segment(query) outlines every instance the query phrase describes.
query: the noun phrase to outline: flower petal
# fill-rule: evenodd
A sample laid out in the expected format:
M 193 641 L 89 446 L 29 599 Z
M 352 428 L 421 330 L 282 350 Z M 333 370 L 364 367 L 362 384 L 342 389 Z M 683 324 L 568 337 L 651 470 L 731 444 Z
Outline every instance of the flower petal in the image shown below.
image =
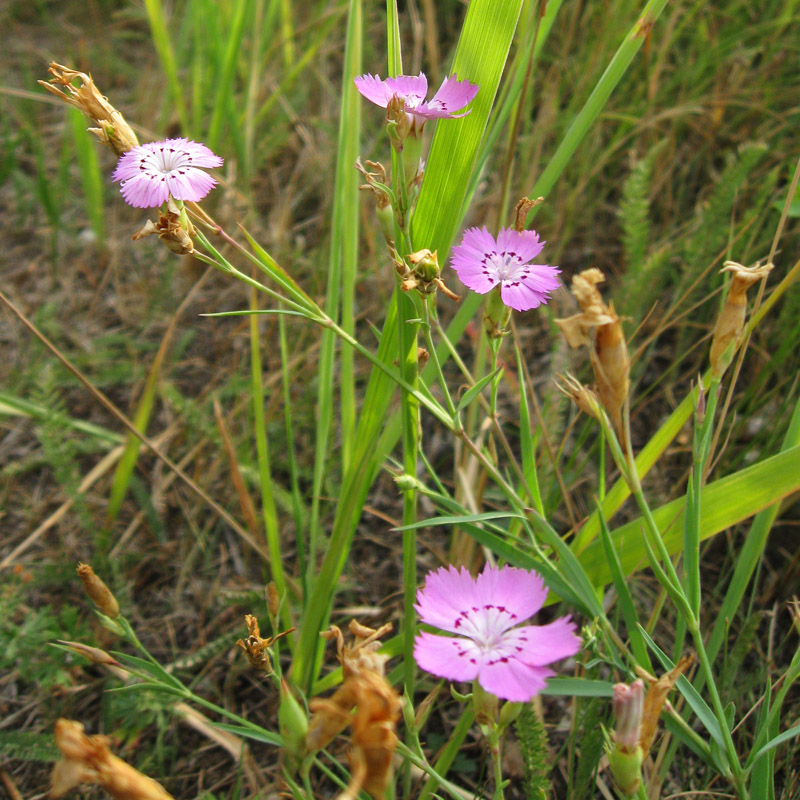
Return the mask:
M 519 232 L 513 229 L 507 228 L 502 228 L 497 238 L 497 246 L 498 250 L 507 252 L 514 251 L 524 264 L 538 255 L 544 247 L 545 241 L 540 241 L 539 234 L 535 231 L 531 230 L 527 230 Z
M 200 169 L 190 168 L 172 171 L 166 180 L 171 195 L 176 199 L 186 201 L 197 202 L 206 196 L 214 187 L 217 183 L 215 179 Z
M 157 176 L 143 172 L 130 179 L 121 182 L 121 192 L 124 199 L 129 205 L 139 208 L 151 208 L 160 206 L 167 201 L 169 194 L 165 176 Z
M 501 287 L 501 297 L 504 304 L 520 312 L 530 310 L 547 303 L 548 296 L 520 281 L 504 282 Z
M 544 667 L 531 666 L 523 663 L 513 658 L 509 658 L 485 664 L 481 667 L 478 678 L 479 683 L 486 691 L 490 692 L 498 697 L 516 702 L 527 702 L 546 687 L 546 679 L 554 675 L 553 671 Z
M 424 73 L 420 72 L 419 76 L 409 76 L 403 75 L 392 78 L 387 78 L 385 83 L 392 93 L 404 99 L 409 110 L 413 109 L 424 101 L 428 88 L 427 79 Z
M 542 578 L 535 572 L 509 566 L 499 567 L 486 566 L 476 579 L 473 605 L 481 607 L 491 605 L 506 611 L 512 621 L 510 627 L 528 619 L 542 607 L 547 597 L 547 592 Z
M 573 655 L 581 648 L 581 638 L 575 634 L 577 626 L 568 616 L 559 618 L 548 624 L 542 626 L 530 625 L 520 627 L 508 632 L 507 638 L 511 639 L 513 633 L 515 657 L 521 661 L 531 666 L 540 666 L 551 663 Z
M 430 118 L 458 117 L 466 115 L 469 111 L 462 114 L 453 113 L 462 109 L 472 101 L 477 94 L 479 86 L 468 81 L 459 81 L 456 75 L 445 78 L 441 86 L 437 91 L 432 99 L 415 110 L 416 114 Z
M 424 587 L 418 591 L 416 608 L 423 621 L 438 628 L 455 633 L 459 632 L 457 624 L 463 613 L 474 605 L 475 580 L 464 567 L 459 570 L 450 565 L 428 574 Z
M 422 632 L 415 639 L 414 657 L 419 666 L 431 673 L 451 680 L 474 680 L 482 666 L 483 659 L 478 648 L 471 640 L 460 638 L 450 638 Z

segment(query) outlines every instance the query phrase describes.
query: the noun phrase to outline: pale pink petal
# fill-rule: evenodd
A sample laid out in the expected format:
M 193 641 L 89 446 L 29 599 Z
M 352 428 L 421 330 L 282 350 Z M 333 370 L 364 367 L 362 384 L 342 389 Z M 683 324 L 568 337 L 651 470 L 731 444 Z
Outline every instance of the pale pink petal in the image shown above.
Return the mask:
M 435 675 L 452 680 L 472 681 L 477 676 L 483 661 L 479 648 L 469 639 L 444 637 L 422 632 L 415 639 L 414 657 L 419 666 Z
M 507 282 L 504 281 L 501 287 L 501 297 L 504 304 L 509 307 L 521 312 L 533 309 L 547 302 L 547 296 L 543 293 L 536 290 L 519 281 Z
M 423 621 L 435 627 L 455 633 L 459 632 L 460 620 L 465 610 L 469 610 L 474 603 L 473 598 L 475 587 L 475 580 L 465 568 L 458 570 L 451 565 L 428 574 L 424 587 L 418 591 L 416 608 Z
M 509 652 L 514 652 L 516 658 L 530 665 L 541 666 L 572 656 L 580 650 L 581 640 L 575 633 L 577 627 L 569 617 L 561 617 L 546 625 L 540 626 L 530 625 L 516 628 L 506 634 Z
M 423 102 L 427 93 L 427 79 L 424 73 L 420 72 L 419 76 L 409 76 L 403 75 L 392 78 L 387 78 L 385 83 L 392 93 L 405 101 L 407 109 L 411 110 Z
M 541 577 L 534 572 L 509 566 L 499 567 L 486 566 L 476 579 L 474 605 L 481 607 L 491 605 L 507 611 L 512 623 L 508 627 L 521 623 L 528 619 L 542 607 L 547 597 L 547 591 Z
M 546 668 L 528 665 L 514 659 L 506 659 L 485 664 L 481 667 L 478 678 L 479 683 L 484 689 L 500 698 L 517 702 L 527 702 L 546 687 L 546 679 L 556 674 L 551 670 Z
M 386 108 L 394 93 L 392 89 L 377 75 L 365 74 L 354 79 L 357 90 L 369 101 L 381 107 Z
M 126 202 L 136 208 L 148 208 L 157 207 L 166 202 L 169 194 L 164 176 L 156 176 L 143 173 L 121 183 L 121 193 Z
M 527 263 L 539 254 L 543 248 L 545 242 L 540 240 L 538 233 L 532 230 L 527 230 L 518 232 L 513 229 L 503 228 L 498 235 L 497 240 L 497 246 L 499 251 L 514 251 L 523 263 Z
M 472 271 L 471 268 L 463 269 L 458 269 L 453 265 L 462 283 L 469 288 L 479 294 L 485 294 L 492 290 L 497 284 L 497 280 L 487 271 Z
M 197 202 L 206 196 L 214 187 L 217 183 L 215 179 L 200 169 L 189 168 L 176 170 L 171 173 L 167 180 L 168 187 L 171 195 L 176 199 L 193 202 Z
M 473 100 L 479 90 L 479 86 L 468 81 L 458 81 L 457 76 L 453 76 L 444 79 L 443 83 L 432 99 L 414 111 L 418 115 L 432 118 L 455 117 L 465 116 L 469 111 L 460 114 L 456 114 Z

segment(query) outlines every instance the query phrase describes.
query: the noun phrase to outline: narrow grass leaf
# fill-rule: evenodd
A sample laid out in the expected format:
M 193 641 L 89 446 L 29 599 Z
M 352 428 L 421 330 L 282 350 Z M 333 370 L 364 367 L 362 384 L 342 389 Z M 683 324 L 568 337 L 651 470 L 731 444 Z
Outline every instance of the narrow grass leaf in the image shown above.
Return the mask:
M 652 672 L 652 667 L 645 642 L 639 631 L 639 624 L 637 612 L 616 550 L 613 543 L 604 518 L 600 512 L 601 528 L 601 533 L 600 537 L 619 601 L 631 646 L 637 664 Z
M 566 677 L 552 677 L 547 680 L 547 686 L 541 693 L 548 696 L 598 697 L 609 698 L 613 696 L 613 683 L 605 681 Z
M 800 472 L 795 468 L 800 459 L 800 445 L 704 486 L 702 491 L 700 528 L 703 540 L 749 517 L 800 489 Z M 640 532 L 644 524 L 643 518 L 638 518 L 611 532 L 614 545 L 620 555 L 623 572 L 628 575 L 642 567 L 646 555 Z M 686 498 L 680 498 L 654 510 L 653 515 L 658 529 L 662 532 L 664 543 L 670 554 L 678 553 L 682 543 L 680 526 L 676 524 L 681 518 Z M 601 543 L 595 541 L 578 558 L 584 566 L 591 581 L 598 586 L 604 585 L 612 579 Z

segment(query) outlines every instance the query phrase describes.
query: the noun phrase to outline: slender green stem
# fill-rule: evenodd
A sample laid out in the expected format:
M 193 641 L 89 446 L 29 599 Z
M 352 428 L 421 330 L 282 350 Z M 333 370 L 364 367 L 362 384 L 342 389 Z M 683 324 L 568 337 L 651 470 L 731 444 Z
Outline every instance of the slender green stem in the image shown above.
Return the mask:
M 429 355 L 434 368 L 439 385 L 442 390 L 444 396 L 447 409 L 454 421 L 456 421 L 457 413 L 447 383 L 445 379 L 435 345 L 432 338 L 431 310 L 431 306 L 435 306 L 436 293 L 432 293 L 421 303 L 423 324 L 422 328 Z
M 269 572 L 281 597 L 285 596 L 286 584 L 283 568 L 280 543 L 280 533 L 277 518 L 277 512 L 272 489 L 272 478 L 264 408 L 264 397 L 260 342 L 258 325 L 259 315 L 253 314 L 249 317 L 251 382 L 251 396 L 262 508 L 262 512 L 267 545 L 270 555 Z M 254 311 L 258 309 L 257 287 L 250 285 L 250 308 Z M 291 626 L 288 603 L 283 603 L 283 621 L 287 628 Z

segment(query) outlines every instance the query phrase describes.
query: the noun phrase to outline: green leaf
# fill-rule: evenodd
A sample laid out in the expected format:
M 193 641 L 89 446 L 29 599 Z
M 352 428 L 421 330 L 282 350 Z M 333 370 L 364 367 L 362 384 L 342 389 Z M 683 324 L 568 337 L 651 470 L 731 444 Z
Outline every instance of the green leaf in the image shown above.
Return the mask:
M 279 747 L 283 747 L 283 740 L 281 736 L 263 729 L 254 727 L 253 729 L 244 726 L 217 722 L 213 721 L 212 725 L 220 730 L 239 736 Z
M 499 366 L 495 371 L 485 376 L 478 381 L 462 396 L 457 405 L 457 412 L 463 411 L 498 374 L 503 369 Z
M 772 505 L 800 488 L 800 471 L 796 468 L 800 460 L 800 445 L 705 486 L 701 495 L 700 531 L 704 540 Z M 640 517 L 611 532 L 614 546 L 619 554 L 623 573 L 628 575 L 643 567 L 646 557 L 642 530 L 644 523 Z M 682 543 L 681 521 L 685 498 L 680 498 L 655 510 L 653 515 L 657 526 L 662 532 L 665 545 L 671 554 L 678 553 Z M 601 542 L 594 541 L 580 554 L 579 559 L 595 586 L 602 586 L 613 580 Z

